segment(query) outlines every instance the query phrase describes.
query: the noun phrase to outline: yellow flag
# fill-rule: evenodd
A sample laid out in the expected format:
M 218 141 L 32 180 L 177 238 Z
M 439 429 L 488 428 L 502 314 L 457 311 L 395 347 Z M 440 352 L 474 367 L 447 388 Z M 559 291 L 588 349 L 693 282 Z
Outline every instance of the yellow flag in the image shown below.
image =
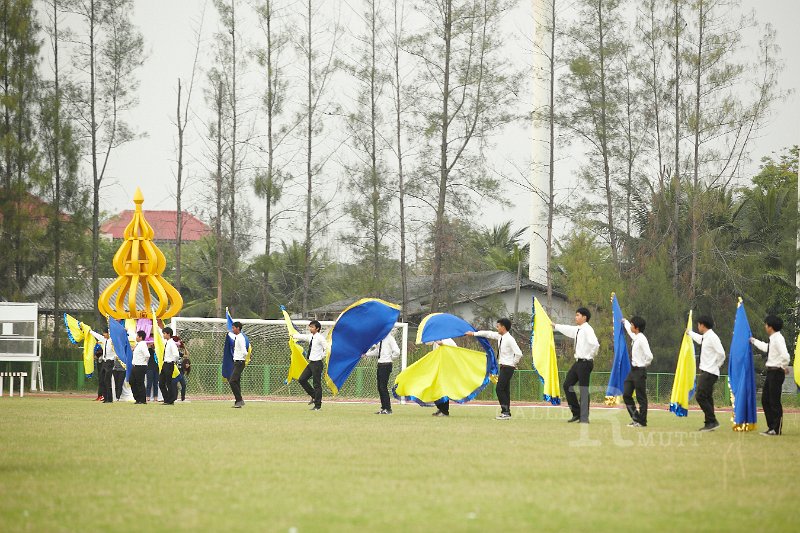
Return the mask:
M 297 343 L 293 337 L 298 332 L 292 323 L 289 315 L 285 309 L 281 309 L 286 323 L 289 336 L 290 360 L 290 366 L 285 383 L 291 383 L 292 380 L 298 380 L 308 363 L 303 356 L 303 348 Z
M 692 312 L 690 311 L 688 317 L 687 327 L 684 333 L 679 353 L 670 401 L 670 411 L 674 412 L 677 416 L 687 416 L 690 396 L 694 394 L 696 371 L 696 365 L 694 348 L 694 344 L 687 332 L 692 329 Z
M 794 377 L 796 385 L 800 388 L 800 374 L 798 371 L 799 368 L 798 363 L 800 363 L 800 359 L 798 357 L 800 354 L 800 335 L 799 335 L 796 343 L 795 350 L 794 373 Z
M 560 405 L 560 389 L 557 364 L 556 353 L 552 323 L 538 299 L 534 298 L 534 320 L 532 346 L 533 365 L 538 374 L 542 383 L 544 400 L 554 405 Z

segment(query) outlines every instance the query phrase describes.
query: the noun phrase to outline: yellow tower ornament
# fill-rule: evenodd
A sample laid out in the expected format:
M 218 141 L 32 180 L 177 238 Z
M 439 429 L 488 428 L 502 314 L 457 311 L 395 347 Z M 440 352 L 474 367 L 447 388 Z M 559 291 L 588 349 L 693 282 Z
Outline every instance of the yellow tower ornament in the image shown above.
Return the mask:
M 117 319 L 140 318 L 149 318 L 154 295 L 159 303 L 155 309 L 156 317 L 164 319 L 173 317 L 181 310 L 183 303 L 180 293 L 167 281 L 161 276 L 166 266 L 165 256 L 153 242 L 154 232 L 146 220 L 142 211 L 143 195 L 138 186 L 133 199 L 136 206 L 133 218 L 124 231 L 124 241 L 113 258 L 113 266 L 119 277 L 101 293 L 98 302 L 99 312 Z M 141 309 L 137 307 L 137 294 L 140 289 L 142 293 L 143 305 Z

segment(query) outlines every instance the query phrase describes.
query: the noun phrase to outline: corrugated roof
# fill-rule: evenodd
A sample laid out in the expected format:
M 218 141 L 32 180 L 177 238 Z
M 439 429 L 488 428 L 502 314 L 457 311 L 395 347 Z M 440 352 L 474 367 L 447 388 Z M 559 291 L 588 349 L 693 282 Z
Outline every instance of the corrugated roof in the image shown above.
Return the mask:
M 147 221 L 153 229 L 155 234 L 155 240 L 173 241 L 177 239 L 177 211 L 161 210 L 144 210 L 143 213 Z M 183 211 L 182 225 L 183 223 L 182 241 L 196 241 L 210 234 L 210 229 L 207 225 L 190 213 Z M 102 234 L 110 235 L 114 239 L 123 239 L 125 229 L 133 217 L 134 210 L 125 210 L 103 223 L 100 230 Z
M 496 270 L 496 271 L 462 273 L 444 275 L 444 281 L 452 297 L 450 302 L 454 304 L 472 301 L 489 296 L 515 290 L 516 286 L 516 275 L 508 271 Z M 406 311 L 407 315 L 415 315 L 425 312 L 429 309 L 432 290 L 432 276 L 414 276 L 408 278 L 408 303 Z M 341 312 L 359 298 L 348 298 L 313 309 L 309 312 L 316 314 L 328 314 Z M 520 288 L 530 288 L 546 292 L 546 287 L 523 276 L 520 283 Z M 396 302 L 400 300 L 400 287 L 396 286 L 390 289 L 385 299 Z M 554 296 L 559 298 L 566 299 L 566 295 L 554 290 Z
M 60 311 L 69 313 L 86 312 L 93 312 L 96 308 L 96 302 L 93 297 L 90 277 L 80 278 L 76 277 L 64 278 L 64 289 L 61 296 Z M 25 299 L 32 302 L 38 302 L 40 313 L 53 313 L 53 298 L 54 278 L 50 276 L 37 276 L 30 278 L 23 292 Z M 115 278 L 99 278 L 100 293 L 117 279 Z M 137 297 L 137 306 L 144 307 L 143 295 L 138 290 Z M 153 304 L 157 305 L 158 300 L 153 296 Z

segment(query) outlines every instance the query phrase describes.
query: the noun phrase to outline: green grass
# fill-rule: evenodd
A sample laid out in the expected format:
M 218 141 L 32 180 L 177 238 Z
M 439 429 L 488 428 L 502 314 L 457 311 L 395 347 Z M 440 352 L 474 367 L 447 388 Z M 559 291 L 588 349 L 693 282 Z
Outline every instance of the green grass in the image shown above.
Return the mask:
M 702 414 L 693 411 L 686 420 L 662 411 L 650 413 L 650 427 L 639 431 L 624 426 L 629 420 L 622 410 L 593 409 L 591 425 L 565 424 L 565 408 L 515 408 L 510 422 L 494 421 L 495 407 L 453 405 L 449 419 L 430 417 L 431 411 L 414 405 L 396 406 L 394 416 L 373 416 L 376 405 L 325 403 L 321 412 L 310 412 L 304 403 L 249 402 L 243 410 L 233 410 L 228 402 L 196 402 L 168 407 L 160 405 L 100 404 L 84 399 L 28 397 L 0 400 L 0 522 L 2 531 L 165 531 L 343 531 L 366 530 L 409 531 L 649 531 L 720 531 L 795 530 L 799 483 L 800 414 L 787 414 L 782 438 L 732 433 L 726 424 L 714 433 L 697 434 Z

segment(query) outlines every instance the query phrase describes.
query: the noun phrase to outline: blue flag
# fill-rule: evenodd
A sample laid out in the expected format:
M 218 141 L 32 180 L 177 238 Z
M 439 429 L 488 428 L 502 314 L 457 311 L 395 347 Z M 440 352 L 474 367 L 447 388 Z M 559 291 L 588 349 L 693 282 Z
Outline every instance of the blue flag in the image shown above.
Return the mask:
M 418 328 L 416 343 L 428 343 L 450 338 L 457 338 L 463 336 L 469 331 L 477 331 L 473 326 L 461 318 L 451 314 L 443 313 L 435 313 L 426 316 L 421 322 Z M 486 338 L 478 337 L 473 337 L 483 348 L 486 353 L 486 374 L 487 378 L 498 375 L 498 366 L 496 356 L 491 344 Z
M 329 342 L 325 380 L 332 393 L 337 394 L 344 383 L 360 360 L 362 355 L 372 346 L 379 343 L 390 333 L 399 317 L 400 311 L 399 306 L 373 298 L 366 298 L 356 302 L 342 312 L 329 332 L 328 338 Z
M 132 370 L 132 351 L 127 331 L 122 324 L 112 317 L 109 321 L 109 336 L 112 341 L 113 346 L 117 356 L 121 361 L 125 367 L 126 371 L 126 381 L 130 382 L 130 378 Z
M 630 357 L 627 342 L 627 333 L 622 322 L 624 317 L 617 299 L 616 295 L 612 293 L 613 324 L 614 330 L 614 354 L 609 381 L 606 393 L 606 404 L 615 404 L 618 396 L 622 395 L 624 387 L 624 382 L 628 375 L 631 369 Z
M 733 431 L 748 431 L 755 430 L 757 419 L 755 375 L 754 368 L 752 347 L 750 343 L 752 333 L 743 304 L 740 299 L 736 314 L 730 350 L 729 367 L 729 380 L 732 402 L 734 407 L 733 426 Z

